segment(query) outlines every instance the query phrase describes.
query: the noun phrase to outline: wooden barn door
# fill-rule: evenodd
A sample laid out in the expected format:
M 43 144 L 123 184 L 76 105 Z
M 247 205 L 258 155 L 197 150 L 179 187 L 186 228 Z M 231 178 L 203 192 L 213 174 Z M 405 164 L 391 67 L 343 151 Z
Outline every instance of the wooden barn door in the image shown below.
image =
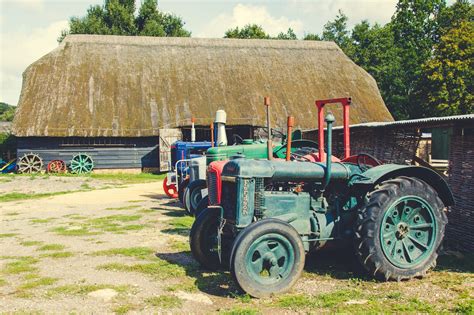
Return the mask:
M 161 172 L 169 171 L 169 162 L 171 162 L 171 146 L 176 140 L 181 140 L 182 136 L 181 130 L 176 128 L 169 129 L 159 129 L 159 163 Z

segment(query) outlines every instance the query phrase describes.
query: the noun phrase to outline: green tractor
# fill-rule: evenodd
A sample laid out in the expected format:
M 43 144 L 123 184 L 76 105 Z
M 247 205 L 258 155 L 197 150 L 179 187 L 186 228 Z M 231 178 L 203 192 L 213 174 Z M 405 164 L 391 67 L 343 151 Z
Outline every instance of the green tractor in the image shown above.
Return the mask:
M 305 262 L 305 254 L 336 240 L 352 242 L 358 259 L 368 273 L 380 280 L 401 280 L 424 276 L 427 271 L 435 265 L 447 221 L 445 210 L 454 203 L 450 188 L 442 177 L 432 170 L 417 166 L 382 164 L 369 154 L 350 155 L 349 147 L 345 145 L 345 157 L 340 162 L 332 156 L 332 125 L 335 120 L 333 114 L 328 114 L 325 120 L 327 124 L 327 143 L 325 152 L 319 152 L 321 162 L 311 162 L 304 158 L 299 161 L 232 159 L 224 166 L 221 180 L 222 198 L 219 206 L 210 206 L 202 212 L 193 225 L 190 236 L 191 251 L 196 260 L 205 268 L 213 270 L 229 267 L 233 277 L 242 290 L 255 297 L 264 297 L 288 291 L 301 275 Z M 320 140 L 324 140 L 324 132 L 319 119 Z M 319 115 L 323 115 L 324 101 L 320 109 Z

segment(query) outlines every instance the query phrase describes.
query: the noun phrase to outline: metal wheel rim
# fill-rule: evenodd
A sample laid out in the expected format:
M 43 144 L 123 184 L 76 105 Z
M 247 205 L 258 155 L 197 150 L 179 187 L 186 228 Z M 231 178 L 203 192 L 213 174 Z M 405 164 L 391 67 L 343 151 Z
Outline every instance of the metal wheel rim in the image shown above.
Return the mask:
M 253 280 L 262 285 L 273 285 L 286 278 L 290 275 L 293 266 L 295 261 L 295 257 L 292 246 L 289 240 L 281 234 L 271 233 L 260 237 L 251 244 L 245 256 L 245 263 L 247 271 Z
M 48 171 L 52 173 L 56 173 L 65 172 L 66 168 L 66 164 L 61 160 L 52 160 L 48 165 Z
M 43 166 L 43 162 L 41 158 L 36 154 L 30 153 L 24 155 L 19 159 L 18 164 L 18 171 L 21 173 L 35 173 L 40 172 Z
M 433 208 L 422 198 L 415 196 L 406 196 L 395 201 L 385 213 L 380 228 L 380 239 L 382 250 L 386 258 L 394 265 L 403 269 L 413 268 L 414 266 L 418 265 L 431 255 L 435 247 L 437 235 L 437 223 L 434 214 Z
M 92 170 L 94 166 L 93 160 L 92 159 L 89 155 L 85 154 L 79 154 L 75 156 L 74 156 L 71 161 L 71 170 L 75 173 L 79 174 L 86 173 L 90 173 Z
M 199 188 L 193 190 L 190 197 L 191 207 L 195 209 L 197 206 L 199 202 L 202 198 L 201 193 L 201 189 Z

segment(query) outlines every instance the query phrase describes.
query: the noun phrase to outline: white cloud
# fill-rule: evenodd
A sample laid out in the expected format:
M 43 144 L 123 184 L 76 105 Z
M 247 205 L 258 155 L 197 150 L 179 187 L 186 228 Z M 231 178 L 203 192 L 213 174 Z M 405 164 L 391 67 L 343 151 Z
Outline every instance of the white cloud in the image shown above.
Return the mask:
M 0 34 L 1 38 L 0 67 L 0 76 L 1 91 L 0 100 L 12 104 L 17 104 L 21 89 L 22 73 L 29 65 L 58 46 L 57 39 L 63 29 L 67 29 L 68 23 L 66 20 L 61 20 L 44 27 L 31 30 L 25 29 L 19 29 L 16 31 Z
M 292 28 L 297 34 L 303 32 L 303 23 L 299 20 L 291 20 L 285 16 L 275 17 L 270 14 L 265 6 L 251 5 L 238 4 L 234 6 L 231 14 L 227 13 L 220 14 L 209 22 L 197 36 L 198 37 L 223 37 L 225 32 L 229 29 L 239 26 L 240 27 L 254 23 L 262 26 L 265 31 L 271 35 L 274 36 L 281 32 L 286 32 L 288 28 Z
M 39 10 L 43 9 L 44 5 L 44 0 L 14 0 L 15 4 L 16 4 L 25 9 L 34 10 Z M 12 2 L 12 0 L 0 0 L 0 2 Z

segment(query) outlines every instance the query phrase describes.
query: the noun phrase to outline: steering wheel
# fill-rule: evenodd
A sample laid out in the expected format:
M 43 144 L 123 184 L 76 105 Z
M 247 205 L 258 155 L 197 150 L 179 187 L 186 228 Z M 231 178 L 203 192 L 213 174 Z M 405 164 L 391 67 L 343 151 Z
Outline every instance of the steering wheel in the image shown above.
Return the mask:
M 243 138 L 241 137 L 237 134 L 233 134 L 233 137 L 234 145 L 241 144 L 243 143 Z
M 372 167 L 380 165 L 382 164 L 377 158 L 369 154 L 365 153 L 362 153 L 357 156 L 357 164 L 360 169 L 364 172 Z M 373 163 L 368 163 L 366 162 L 370 161 Z

